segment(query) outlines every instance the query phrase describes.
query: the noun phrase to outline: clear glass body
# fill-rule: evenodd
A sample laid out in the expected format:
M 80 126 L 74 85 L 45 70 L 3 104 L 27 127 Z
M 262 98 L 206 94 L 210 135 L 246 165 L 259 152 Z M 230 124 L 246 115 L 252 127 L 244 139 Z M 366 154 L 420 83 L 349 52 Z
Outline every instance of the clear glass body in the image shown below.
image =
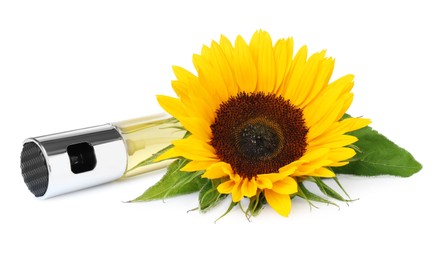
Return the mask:
M 162 149 L 170 145 L 172 141 L 183 138 L 185 131 L 182 130 L 179 122 L 165 114 L 160 114 L 113 123 L 117 127 L 124 138 L 128 157 L 127 168 L 122 178 L 130 177 L 166 167 L 170 162 L 169 160 L 161 162 L 149 164 L 142 166 L 142 162 L 146 160 Z

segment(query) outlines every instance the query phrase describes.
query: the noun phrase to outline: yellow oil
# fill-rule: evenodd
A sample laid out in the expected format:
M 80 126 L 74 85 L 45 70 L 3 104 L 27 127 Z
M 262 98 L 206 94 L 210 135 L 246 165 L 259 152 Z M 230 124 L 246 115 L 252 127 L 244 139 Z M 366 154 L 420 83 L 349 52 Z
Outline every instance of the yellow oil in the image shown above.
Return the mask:
M 128 158 L 127 169 L 122 178 L 130 177 L 166 167 L 170 162 L 169 160 L 144 166 L 138 167 L 138 164 L 149 158 L 154 154 L 171 144 L 172 141 L 180 139 L 184 136 L 185 131 L 181 130 L 181 126 L 178 121 L 164 114 L 158 114 L 160 115 L 155 115 L 123 121 L 115 123 L 114 124 L 119 130 L 124 138 L 127 150 Z

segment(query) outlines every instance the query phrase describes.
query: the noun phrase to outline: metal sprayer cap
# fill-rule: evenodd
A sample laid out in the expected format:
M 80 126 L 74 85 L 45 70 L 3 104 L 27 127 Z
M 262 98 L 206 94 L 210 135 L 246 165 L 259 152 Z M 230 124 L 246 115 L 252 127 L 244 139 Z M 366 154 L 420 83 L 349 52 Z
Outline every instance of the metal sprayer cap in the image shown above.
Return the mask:
M 123 138 L 117 129 L 111 124 L 98 126 L 27 139 L 24 143 L 21 155 L 21 163 L 22 175 L 26 184 L 29 189 L 36 197 L 43 198 L 47 198 L 113 181 L 121 177 L 126 170 L 127 162 L 127 156 Z

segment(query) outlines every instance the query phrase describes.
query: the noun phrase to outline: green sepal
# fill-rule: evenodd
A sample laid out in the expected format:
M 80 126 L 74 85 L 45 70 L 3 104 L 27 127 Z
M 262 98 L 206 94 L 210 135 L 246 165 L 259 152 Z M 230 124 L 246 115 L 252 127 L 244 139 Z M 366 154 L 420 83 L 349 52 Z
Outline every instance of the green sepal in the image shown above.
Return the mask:
M 245 212 L 246 215 L 248 219 L 252 216 L 256 216 L 260 214 L 260 213 L 264 207 L 265 204 L 267 203 L 263 192 L 257 192 L 259 193 L 251 198 L 247 209 Z
M 317 208 L 311 201 L 323 203 L 333 205 L 339 208 L 339 206 L 335 203 L 329 200 L 322 197 L 311 192 L 305 187 L 303 182 L 299 182 L 298 185 L 299 189 L 298 190 L 297 196 L 298 196 L 304 199 L 308 202 L 311 207 L 313 206 L 313 207 Z
M 221 201 L 229 195 L 219 193 L 217 190 L 217 186 L 220 184 L 220 180 L 207 180 L 205 184 L 201 189 L 199 195 L 199 209 L 201 212 L 205 212 L 209 209 L 215 206 Z
M 180 170 L 189 162 L 189 160 L 180 158 L 176 160 L 168 166 L 167 171 L 160 181 L 148 189 L 140 196 L 129 202 L 138 202 L 155 200 L 160 199 L 165 199 L 171 197 L 192 193 L 200 190 L 205 185 L 208 180 L 200 177 L 204 171 L 188 172 L 184 172 Z
M 343 187 L 339 181 L 337 177 L 336 177 L 331 178 L 335 181 L 338 186 L 348 198 L 350 201 L 351 199 L 351 198 L 344 188 Z
M 329 186 L 324 182 L 323 182 L 321 178 L 317 177 L 312 177 L 308 179 L 314 182 L 318 187 L 322 193 L 334 199 L 345 202 L 351 202 L 351 200 L 347 199 L 346 199 Z
M 408 177 L 421 170 L 422 166 L 408 151 L 400 147 L 378 132 L 367 126 L 361 129 L 348 133 L 350 135 L 357 137 L 359 140 L 353 145 L 359 148 L 356 155 L 351 160 L 348 165 L 341 167 L 333 167 L 333 171 L 338 174 L 348 174 L 364 176 L 390 175 L 404 177 Z M 349 118 L 350 116 L 346 114 L 343 118 Z
M 215 223 L 221 219 L 229 213 L 238 203 L 239 202 L 234 202 L 231 200 L 230 204 L 225 213 L 224 213 L 217 219 L 216 219 L 214 223 Z

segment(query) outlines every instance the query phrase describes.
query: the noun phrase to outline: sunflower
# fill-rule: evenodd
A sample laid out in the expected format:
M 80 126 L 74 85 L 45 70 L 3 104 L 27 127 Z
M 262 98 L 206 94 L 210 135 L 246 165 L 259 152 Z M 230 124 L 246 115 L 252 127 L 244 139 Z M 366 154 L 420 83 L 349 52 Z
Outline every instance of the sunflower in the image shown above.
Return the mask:
M 293 38 L 281 39 L 273 45 L 270 35 L 264 31 L 260 30 L 255 32 L 248 45 L 240 35 L 236 39 L 234 45 L 222 35 L 219 42 L 213 41 L 210 47 L 204 46 L 200 55 L 194 55 L 192 59 L 198 75 L 196 75 L 180 67 L 172 67 L 177 79 L 172 82 L 172 86 L 178 98 L 157 95 L 158 103 L 169 113 L 181 122 L 182 126 L 192 135 L 173 142 L 173 148 L 160 156 L 158 160 L 182 157 L 191 161 L 181 170 L 188 172 L 206 170 L 201 177 L 220 180 L 216 190 L 222 194 L 231 194 L 233 202 L 239 202 L 244 198 L 252 198 L 261 194 L 265 197 L 267 203 L 282 216 L 288 216 L 291 210 L 291 198 L 298 190 L 298 183 L 310 176 L 328 178 L 336 177 L 331 167 L 345 166 L 355 154 L 355 150 L 350 147 L 358 138 L 345 133 L 362 128 L 369 124 L 370 120 L 362 118 L 341 119 L 352 102 L 353 75 L 347 75 L 329 83 L 334 67 L 334 60 L 326 55 L 325 50 L 307 57 L 307 46 L 302 46 L 293 57 Z

